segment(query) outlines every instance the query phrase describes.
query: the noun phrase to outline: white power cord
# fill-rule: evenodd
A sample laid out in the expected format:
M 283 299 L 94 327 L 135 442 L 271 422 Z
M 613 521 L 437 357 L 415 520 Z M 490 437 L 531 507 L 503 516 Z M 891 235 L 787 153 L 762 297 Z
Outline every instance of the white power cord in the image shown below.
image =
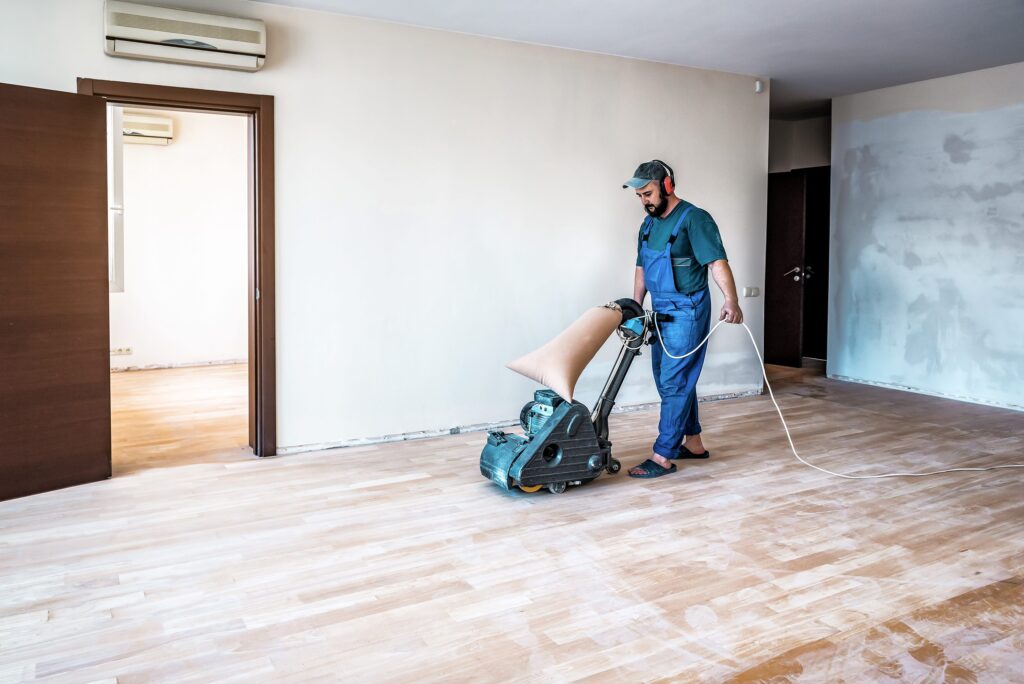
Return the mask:
M 827 474 L 846 479 L 874 479 L 898 477 L 921 477 L 954 472 L 979 472 L 1007 468 L 1024 468 L 1024 464 L 1011 464 L 983 467 L 963 467 L 915 473 L 907 472 L 901 472 L 870 475 L 852 475 L 835 472 L 810 463 L 802 458 L 797 452 L 784 416 L 776 400 L 766 373 L 764 362 L 752 332 L 745 323 L 740 323 L 746 330 L 753 346 L 761 368 L 763 377 L 771 399 L 782 423 L 791 450 L 796 459 L 805 465 Z M 676 356 L 669 353 L 665 346 L 657 319 L 653 312 L 645 312 L 645 317 L 653 324 L 663 351 L 667 356 L 673 359 L 682 359 L 696 353 L 725 321 L 719 320 L 705 338 L 692 350 L 680 356 Z M 624 338 L 622 343 L 630 349 L 637 349 L 640 347 L 630 347 Z

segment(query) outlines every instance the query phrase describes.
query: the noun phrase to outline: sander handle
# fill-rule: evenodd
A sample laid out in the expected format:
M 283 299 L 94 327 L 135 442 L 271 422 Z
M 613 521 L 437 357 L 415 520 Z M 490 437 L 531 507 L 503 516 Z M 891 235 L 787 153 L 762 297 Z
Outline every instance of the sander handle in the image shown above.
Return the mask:
M 674 320 L 671 314 L 652 312 L 648 313 L 634 300 L 626 298 L 614 302 L 621 308 L 623 323 L 631 319 L 643 318 L 643 328 L 638 335 L 639 343 L 635 346 L 623 344 L 603 389 L 591 413 L 592 420 L 599 439 L 607 442 L 608 432 L 608 418 L 615 404 L 616 397 L 634 358 L 640 354 L 640 349 L 644 343 L 651 344 L 653 340 L 652 328 L 655 322 L 668 322 Z
M 640 354 L 640 349 L 650 332 L 650 321 L 642 306 L 633 299 L 624 298 L 614 301 L 621 311 L 622 319 L 620 326 L 634 319 L 642 319 L 642 329 L 635 332 L 640 343 L 633 346 L 624 343 L 603 388 L 591 413 L 591 417 L 599 441 L 607 442 L 608 432 L 608 418 L 615 404 L 615 398 L 635 357 Z

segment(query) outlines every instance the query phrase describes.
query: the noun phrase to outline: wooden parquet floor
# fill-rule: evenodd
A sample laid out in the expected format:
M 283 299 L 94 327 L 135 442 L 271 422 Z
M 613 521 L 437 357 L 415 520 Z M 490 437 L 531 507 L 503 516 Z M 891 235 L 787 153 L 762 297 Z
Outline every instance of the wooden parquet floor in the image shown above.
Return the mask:
M 247 364 L 221 365 L 111 373 L 112 413 L 112 457 L 114 477 L 149 468 L 176 466 L 193 463 L 229 462 L 253 457 L 248 445 Z
M 677 474 L 646 482 L 610 475 L 561 495 L 504 493 L 479 476 L 483 432 L 258 460 L 245 454 L 244 366 L 236 391 L 212 381 L 204 397 L 185 386 L 206 371 L 128 376 L 115 418 L 115 476 L 112 480 L 0 503 L 0 681 L 110 682 L 333 681 L 358 682 L 1024 682 L 1024 472 L 1011 470 L 904 480 L 849 481 L 830 477 L 794 461 L 768 398 L 755 397 L 700 405 L 711 460 L 686 462 Z M 862 386 L 775 368 L 779 398 L 803 456 L 825 467 L 857 473 L 1024 462 L 1024 417 L 1019 413 Z M 612 440 L 625 469 L 645 458 L 657 426 L 656 411 L 613 415 Z M 136 380 L 173 385 L 163 401 Z

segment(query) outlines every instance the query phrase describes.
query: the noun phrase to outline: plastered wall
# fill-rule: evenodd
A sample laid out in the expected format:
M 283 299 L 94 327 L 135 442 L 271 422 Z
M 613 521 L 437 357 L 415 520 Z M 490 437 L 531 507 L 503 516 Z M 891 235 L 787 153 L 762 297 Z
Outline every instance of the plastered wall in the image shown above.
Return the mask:
M 835 99 L 833 104 L 830 297 L 828 369 L 829 375 L 1024 410 L 1024 67 L 1022 63 Z

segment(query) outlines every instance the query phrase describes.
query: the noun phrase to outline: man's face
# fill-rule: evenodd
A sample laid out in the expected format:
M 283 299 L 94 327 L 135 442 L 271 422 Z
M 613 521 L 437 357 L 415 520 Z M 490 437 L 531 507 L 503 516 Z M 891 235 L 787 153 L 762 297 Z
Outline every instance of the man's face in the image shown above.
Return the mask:
M 641 201 L 646 212 L 652 216 L 661 216 L 667 207 L 668 199 L 663 194 L 658 181 L 652 181 L 636 191 L 637 196 Z

